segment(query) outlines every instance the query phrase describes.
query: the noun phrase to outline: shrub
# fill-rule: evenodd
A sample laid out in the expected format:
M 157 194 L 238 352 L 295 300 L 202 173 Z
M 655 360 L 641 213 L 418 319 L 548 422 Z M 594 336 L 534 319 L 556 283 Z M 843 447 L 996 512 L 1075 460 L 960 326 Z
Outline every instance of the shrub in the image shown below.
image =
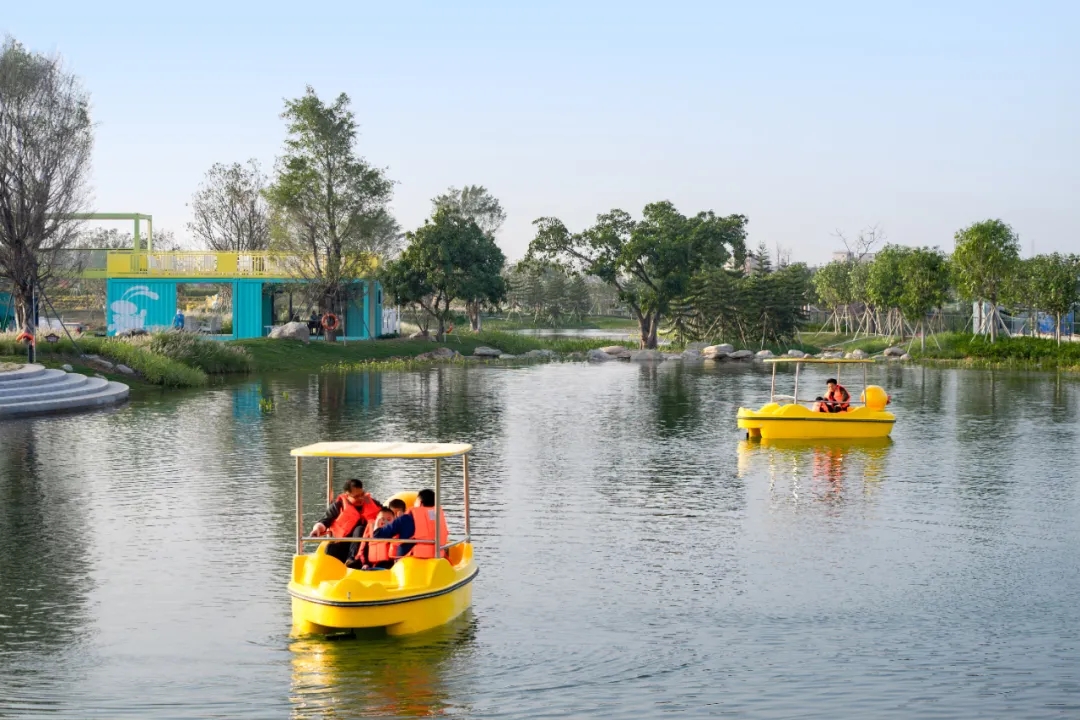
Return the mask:
M 147 346 L 151 352 L 167 357 L 199 369 L 208 374 L 243 373 L 251 371 L 253 364 L 250 354 L 242 347 L 211 340 L 206 340 L 190 333 L 165 332 L 155 334 L 148 339 L 133 341 Z

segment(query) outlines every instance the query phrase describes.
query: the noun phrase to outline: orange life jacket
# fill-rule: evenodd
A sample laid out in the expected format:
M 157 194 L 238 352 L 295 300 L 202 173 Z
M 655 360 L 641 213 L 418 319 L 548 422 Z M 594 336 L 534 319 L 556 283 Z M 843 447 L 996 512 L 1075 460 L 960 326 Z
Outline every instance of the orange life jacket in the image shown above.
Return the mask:
M 341 538 L 348 537 L 354 530 L 359 522 L 366 520 L 365 506 L 357 507 L 350 502 L 348 493 L 343 493 L 335 499 L 342 506 L 337 516 L 332 523 L 329 529 L 330 536 Z M 367 498 L 365 502 L 371 501 Z
M 414 528 L 413 540 L 435 540 L 435 507 L 414 507 L 409 510 L 414 522 Z M 428 544 L 412 544 L 412 550 L 407 554 L 419 558 L 437 558 L 434 545 Z M 449 535 L 444 513 L 440 509 L 438 517 L 439 527 L 439 541 L 442 545 L 448 542 Z M 446 556 L 447 552 L 443 551 L 442 556 Z
M 397 551 L 399 544 L 395 543 L 380 542 L 378 543 L 363 543 L 360 553 L 366 548 L 367 556 L 367 564 L 372 565 L 397 558 Z M 375 523 L 369 523 L 364 533 L 364 538 L 372 538 L 374 530 Z
M 848 402 L 850 399 L 850 395 L 846 389 L 841 385 L 837 384 L 834 388 L 826 394 L 826 400 L 830 402 L 835 407 L 839 408 L 840 412 L 848 410 L 850 406 Z

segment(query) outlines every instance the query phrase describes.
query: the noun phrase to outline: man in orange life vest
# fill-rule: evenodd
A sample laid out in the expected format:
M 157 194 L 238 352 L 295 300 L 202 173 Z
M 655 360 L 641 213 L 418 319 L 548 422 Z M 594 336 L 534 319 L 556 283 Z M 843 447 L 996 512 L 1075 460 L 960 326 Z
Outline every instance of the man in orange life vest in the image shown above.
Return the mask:
M 381 508 L 380 504 L 368 493 L 364 491 L 362 481 L 358 479 L 348 479 L 344 486 L 344 490 L 328 507 L 325 517 L 313 526 L 312 536 L 327 536 L 340 538 L 361 537 L 367 524 L 377 516 Z M 327 549 L 327 554 L 345 562 L 354 556 L 358 543 L 331 543 Z
M 390 523 L 374 531 L 373 538 L 391 538 L 425 540 L 435 540 L 435 522 L 439 523 L 440 542 L 446 544 L 449 535 L 444 514 L 440 510 L 436 519 L 435 504 L 435 493 L 430 489 L 423 489 L 418 494 L 419 506 L 410 509 Z M 401 554 L 419 558 L 437 558 L 434 545 L 425 543 L 418 544 L 401 544 Z M 443 550 L 442 557 L 447 555 Z
M 819 402 L 816 409 L 821 412 L 835 413 L 847 411 L 849 409 L 850 393 L 832 377 L 827 380 L 827 392 L 825 398 L 818 398 Z

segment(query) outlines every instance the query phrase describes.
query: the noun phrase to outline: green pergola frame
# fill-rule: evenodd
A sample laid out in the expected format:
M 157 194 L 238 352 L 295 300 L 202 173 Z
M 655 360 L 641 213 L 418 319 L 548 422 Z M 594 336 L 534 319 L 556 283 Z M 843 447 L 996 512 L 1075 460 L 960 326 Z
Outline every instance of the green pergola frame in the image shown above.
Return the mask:
M 137 252 L 141 250 L 140 222 L 145 220 L 147 224 L 146 243 L 145 251 L 153 252 L 152 237 L 152 215 L 136 213 L 77 213 L 67 216 L 73 219 L 80 220 L 126 220 L 134 222 L 133 241 L 133 250 Z

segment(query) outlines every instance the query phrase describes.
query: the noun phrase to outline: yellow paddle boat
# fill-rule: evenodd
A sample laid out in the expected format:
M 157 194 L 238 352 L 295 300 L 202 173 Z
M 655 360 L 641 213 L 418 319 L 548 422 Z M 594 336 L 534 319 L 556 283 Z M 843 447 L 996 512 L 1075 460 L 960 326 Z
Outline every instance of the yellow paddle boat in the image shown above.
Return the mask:
M 772 383 L 769 403 L 757 410 L 740 408 L 737 415 L 738 428 L 747 430 L 747 438 L 776 439 L 847 439 L 888 437 L 895 422 L 895 416 L 884 409 L 889 400 L 888 394 L 879 386 L 866 384 L 866 365 L 874 363 L 870 360 L 844 359 L 785 358 L 766 359 L 772 366 Z M 863 389 L 860 402 L 848 401 L 848 409 L 838 412 L 820 412 L 815 408 L 816 402 L 799 401 L 800 368 L 806 364 L 827 364 L 836 366 L 836 380 L 841 381 L 841 367 L 848 365 L 863 365 Z M 776 370 L 779 364 L 795 363 L 793 396 L 776 394 Z
M 291 450 L 296 462 L 296 548 L 288 590 L 291 597 L 294 635 L 323 634 L 363 628 L 384 628 L 388 635 L 408 635 L 449 623 L 471 605 L 472 582 L 478 573 L 469 530 L 469 444 L 382 442 L 323 442 Z M 435 516 L 442 511 L 441 479 L 443 460 L 462 458 L 464 536 L 456 540 L 441 536 L 440 523 L 434 522 L 434 540 L 375 539 L 310 537 L 305 535 L 302 493 L 302 461 L 306 458 L 326 459 L 326 487 L 328 503 L 334 500 L 335 461 L 339 459 L 428 459 L 434 461 Z M 366 570 L 348 568 L 340 560 L 326 553 L 329 542 L 392 542 L 404 547 L 421 543 L 435 546 L 444 551 L 431 558 L 402 557 L 390 569 Z M 416 492 L 398 494 L 404 501 L 415 500 Z M 313 553 L 304 553 L 305 544 L 318 543 Z

